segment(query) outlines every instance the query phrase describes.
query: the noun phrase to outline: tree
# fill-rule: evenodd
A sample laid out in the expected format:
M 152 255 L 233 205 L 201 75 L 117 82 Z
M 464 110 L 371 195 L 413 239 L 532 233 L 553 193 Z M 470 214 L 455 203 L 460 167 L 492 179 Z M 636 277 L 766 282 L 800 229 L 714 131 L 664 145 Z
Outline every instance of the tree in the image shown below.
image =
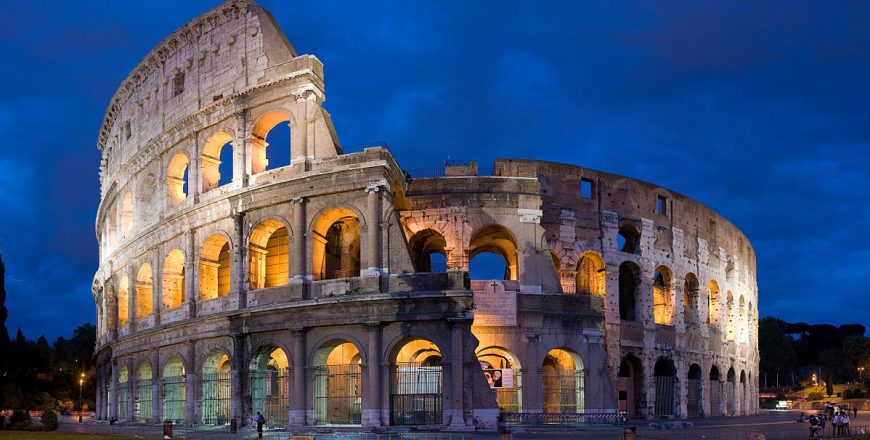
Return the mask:
M 5 286 L 5 266 L 2 256 L 2 250 L 0 250 L 0 408 L 5 408 L 5 383 L 9 374 L 9 360 L 11 357 L 9 351 L 9 341 L 8 332 L 6 326 L 6 321 L 8 316 L 8 312 L 5 306 L 6 293 Z
M 853 374 L 857 374 L 858 367 L 863 367 L 867 368 L 870 364 L 870 338 L 860 335 L 847 337 L 844 341 L 842 349 L 846 365 Z
M 774 378 L 778 373 L 785 377 L 792 369 L 795 365 L 796 357 L 793 338 L 786 333 L 787 323 L 777 318 L 768 316 L 762 319 L 759 323 L 759 343 L 760 365 L 761 371 Z

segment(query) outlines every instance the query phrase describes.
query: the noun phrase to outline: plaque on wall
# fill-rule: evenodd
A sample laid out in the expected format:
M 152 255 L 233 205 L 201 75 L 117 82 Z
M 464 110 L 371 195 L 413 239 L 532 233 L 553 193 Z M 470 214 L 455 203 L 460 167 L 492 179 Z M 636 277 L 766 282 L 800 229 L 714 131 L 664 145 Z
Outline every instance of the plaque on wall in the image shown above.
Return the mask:
M 505 282 L 496 280 L 488 281 L 472 281 L 472 285 L 474 305 L 474 326 L 517 326 L 517 290 L 513 290 L 511 285 L 506 288 Z

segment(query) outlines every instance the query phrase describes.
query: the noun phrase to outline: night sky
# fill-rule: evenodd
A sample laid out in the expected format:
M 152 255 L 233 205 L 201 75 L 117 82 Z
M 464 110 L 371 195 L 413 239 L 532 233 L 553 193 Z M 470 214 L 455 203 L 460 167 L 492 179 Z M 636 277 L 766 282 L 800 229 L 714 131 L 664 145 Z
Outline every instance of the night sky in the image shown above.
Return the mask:
M 531 158 L 566 162 L 654 182 L 708 204 L 747 234 L 757 252 L 760 316 L 775 315 L 788 321 L 870 324 L 870 3 L 865 1 L 665 2 L 444 2 L 440 1 L 350 2 L 263 0 L 299 53 L 316 55 L 325 65 L 328 108 L 343 145 L 385 140 L 404 168 L 437 168 L 446 158 L 479 160 L 484 168 L 496 157 Z M 108 101 L 124 77 L 156 44 L 181 25 L 215 5 L 207 1 L 61 2 L 0 0 L 0 134 L 0 237 L 6 265 L 10 332 L 21 326 L 28 337 L 69 335 L 75 326 L 95 319 L 90 285 L 99 261 L 93 223 L 99 198 L 97 134 Z

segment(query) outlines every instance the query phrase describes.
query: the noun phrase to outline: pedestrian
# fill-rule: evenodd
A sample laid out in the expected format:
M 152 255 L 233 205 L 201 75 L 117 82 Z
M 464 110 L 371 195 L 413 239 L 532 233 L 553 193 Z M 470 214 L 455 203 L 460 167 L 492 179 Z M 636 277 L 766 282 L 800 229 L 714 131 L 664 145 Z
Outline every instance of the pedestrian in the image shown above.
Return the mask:
M 263 427 L 265 423 L 265 419 L 263 415 L 258 411 L 256 415 L 254 420 L 256 424 L 256 427 L 258 435 L 258 439 L 262 439 L 263 437 Z
M 848 412 L 844 411 L 841 420 L 843 427 L 844 434 L 851 437 L 850 420 L 848 416 Z
M 840 414 L 839 412 L 835 412 L 833 417 L 832 418 L 832 436 L 839 436 L 841 428 L 840 423 L 841 419 Z
M 857 405 L 853 407 L 853 418 L 857 418 L 858 414 L 858 409 Z
M 815 415 L 811 415 L 809 419 L 809 428 L 810 438 L 814 438 L 817 437 L 818 431 L 819 420 Z
M 823 438 L 825 430 L 826 418 L 825 414 L 823 414 L 818 417 L 819 419 L 819 434 L 820 432 L 819 438 Z

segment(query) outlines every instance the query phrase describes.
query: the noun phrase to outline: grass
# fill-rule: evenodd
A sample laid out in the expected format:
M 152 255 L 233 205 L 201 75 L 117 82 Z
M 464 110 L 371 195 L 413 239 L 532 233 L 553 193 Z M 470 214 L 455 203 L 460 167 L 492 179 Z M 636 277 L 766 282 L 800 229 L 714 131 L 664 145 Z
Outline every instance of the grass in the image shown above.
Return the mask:
M 38 432 L 16 431 L 0 431 L 0 440 L 43 440 L 41 439 L 51 440 L 129 440 L 129 437 L 108 436 L 92 434 L 86 434 L 63 432 Z

